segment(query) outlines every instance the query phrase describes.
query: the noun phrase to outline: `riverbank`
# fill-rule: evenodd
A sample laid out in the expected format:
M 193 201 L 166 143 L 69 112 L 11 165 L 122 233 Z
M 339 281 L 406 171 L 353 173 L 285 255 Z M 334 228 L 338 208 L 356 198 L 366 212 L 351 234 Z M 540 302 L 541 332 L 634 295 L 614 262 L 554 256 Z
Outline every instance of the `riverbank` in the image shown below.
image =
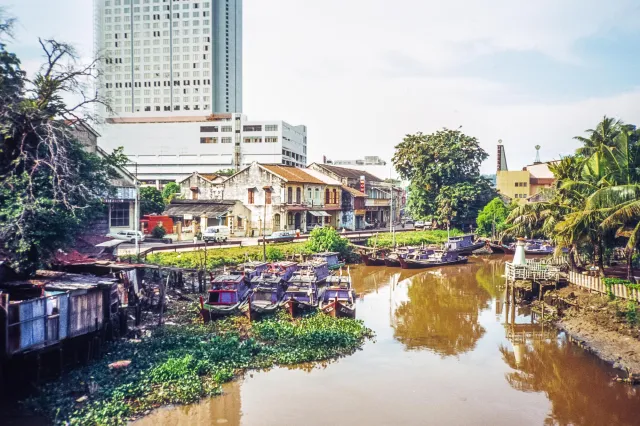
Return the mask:
M 636 375 L 640 373 L 640 330 L 636 303 L 620 300 L 611 300 L 608 296 L 589 292 L 576 287 L 570 286 L 545 294 L 545 301 L 557 307 L 558 317 L 556 323 L 557 327 L 564 331 L 584 348 L 615 367 Z
M 337 319 L 319 314 L 295 320 L 283 313 L 260 322 L 250 322 L 244 318 L 235 317 L 205 325 L 197 323 L 197 305 L 193 304 L 188 308 L 183 306 L 168 315 L 166 326 L 146 331 L 141 338 L 119 341 L 109 346 L 106 355 L 98 361 L 73 370 L 60 379 L 41 386 L 37 395 L 24 402 L 25 409 L 46 418 L 53 423 L 77 425 L 121 425 L 147 414 L 157 408 L 170 404 L 179 405 L 193 403 L 203 398 L 220 394 L 221 384 L 231 381 L 249 369 L 264 369 L 279 365 L 288 365 L 326 360 L 350 354 L 359 349 L 372 333 L 361 321 L 349 319 Z M 196 323 L 175 324 L 188 318 Z

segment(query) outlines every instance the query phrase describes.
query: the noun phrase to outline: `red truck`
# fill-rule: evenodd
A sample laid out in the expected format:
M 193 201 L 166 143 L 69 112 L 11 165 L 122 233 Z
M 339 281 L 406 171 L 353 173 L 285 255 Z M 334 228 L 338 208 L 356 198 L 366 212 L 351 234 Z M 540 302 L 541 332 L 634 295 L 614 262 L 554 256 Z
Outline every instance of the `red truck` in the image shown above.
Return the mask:
M 167 234 L 174 234 L 174 225 L 173 221 L 170 217 L 166 216 L 158 215 L 144 215 L 140 221 L 141 229 L 144 234 L 151 234 L 152 230 L 159 224 L 165 229 Z

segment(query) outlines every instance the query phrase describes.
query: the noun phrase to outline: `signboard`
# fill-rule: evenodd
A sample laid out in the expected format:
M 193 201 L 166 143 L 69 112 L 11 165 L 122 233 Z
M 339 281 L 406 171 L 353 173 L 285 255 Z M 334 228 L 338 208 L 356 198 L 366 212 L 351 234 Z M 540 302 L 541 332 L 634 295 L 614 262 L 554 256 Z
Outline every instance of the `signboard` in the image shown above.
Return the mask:
M 193 220 L 193 215 L 191 214 L 184 214 L 183 217 L 184 220 Z
M 360 176 L 360 190 L 362 193 L 366 193 L 365 176 Z

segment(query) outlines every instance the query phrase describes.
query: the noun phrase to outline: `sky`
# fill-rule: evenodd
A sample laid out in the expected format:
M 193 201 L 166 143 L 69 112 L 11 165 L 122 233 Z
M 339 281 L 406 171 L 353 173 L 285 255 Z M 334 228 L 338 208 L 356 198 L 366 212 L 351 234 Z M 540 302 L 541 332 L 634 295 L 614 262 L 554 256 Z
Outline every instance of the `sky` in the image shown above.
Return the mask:
M 461 127 L 464 133 L 476 137 L 490 156 L 482 167 L 483 174 L 495 172 L 497 140 L 502 139 L 511 171 L 532 163 L 539 143 L 543 162 L 573 153 L 578 143 L 572 138 L 597 125 L 605 114 L 640 124 L 640 0 L 540 0 L 525 2 L 509 0 L 331 0 L 317 1 L 285 0 L 244 0 L 244 113 L 255 120 L 283 119 L 291 124 L 307 124 L 309 159 L 354 159 L 376 154 L 390 161 L 395 147 L 406 134 Z M 92 0 L 0 0 L 0 4 L 19 20 L 10 48 L 20 56 L 27 71 L 36 70 L 41 57 L 37 37 L 54 38 L 73 43 L 86 61 L 91 59 L 93 42 Z

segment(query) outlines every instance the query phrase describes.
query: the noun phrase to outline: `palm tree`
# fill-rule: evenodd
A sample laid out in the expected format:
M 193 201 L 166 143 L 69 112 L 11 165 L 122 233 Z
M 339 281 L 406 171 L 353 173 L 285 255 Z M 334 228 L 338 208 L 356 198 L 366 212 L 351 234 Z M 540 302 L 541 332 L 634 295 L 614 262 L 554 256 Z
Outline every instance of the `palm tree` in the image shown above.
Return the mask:
M 577 149 L 576 153 L 584 157 L 589 157 L 601 151 L 602 147 L 612 145 L 615 138 L 622 130 L 625 125 L 622 121 L 605 115 L 602 121 L 597 125 L 596 129 L 589 129 L 584 132 L 588 134 L 588 137 L 576 136 L 574 139 L 582 142 L 584 146 Z

